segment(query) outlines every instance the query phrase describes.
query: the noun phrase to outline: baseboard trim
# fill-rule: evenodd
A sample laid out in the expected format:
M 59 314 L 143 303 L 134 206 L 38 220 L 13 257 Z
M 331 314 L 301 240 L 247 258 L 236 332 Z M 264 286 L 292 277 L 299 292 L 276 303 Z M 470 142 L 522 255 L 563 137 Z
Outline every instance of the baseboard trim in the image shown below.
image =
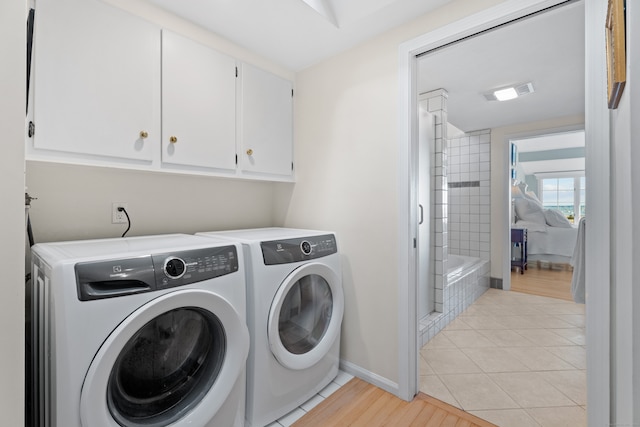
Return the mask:
M 340 359 L 340 369 L 345 372 L 359 378 L 384 390 L 400 398 L 399 391 L 399 384 L 388 379 L 372 372 L 362 368 L 359 366 L 347 361 Z

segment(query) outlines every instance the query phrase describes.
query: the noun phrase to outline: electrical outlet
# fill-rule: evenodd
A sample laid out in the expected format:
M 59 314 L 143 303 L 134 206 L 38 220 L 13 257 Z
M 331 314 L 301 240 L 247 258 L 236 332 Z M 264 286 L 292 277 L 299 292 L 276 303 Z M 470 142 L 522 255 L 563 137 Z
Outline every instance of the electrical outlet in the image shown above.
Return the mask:
M 127 217 L 123 211 L 119 211 L 118 208 L 123 207 L 121 208 L 127 209 L 129 204 L 122 202 L 112 202 L 112 224 L 128 223 Z

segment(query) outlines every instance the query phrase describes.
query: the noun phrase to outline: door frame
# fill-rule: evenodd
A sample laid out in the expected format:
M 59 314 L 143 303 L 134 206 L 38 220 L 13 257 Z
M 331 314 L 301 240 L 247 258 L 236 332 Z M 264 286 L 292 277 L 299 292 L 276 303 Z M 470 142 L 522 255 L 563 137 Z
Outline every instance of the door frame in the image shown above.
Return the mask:
M 610 414 L 610 286 L 602 285 L 610 283 L 609 166 L 609 116 L 606 99 L 606 60 L 602 36 L 608 2 L 599 0 L 585 0 L 585 87 L 586 167 L 590 175 L 587 196 L 590 202 L 589 219 L 590 225 L 586 240 L 586 289 L 587 297 L 586 312 L 588 404 L 587 411 L 589 425 L 609 425 Z M 417 64 L 416 55 L 564 2 L 564 0 L 508 0 L 495 6 L 402 43 L 398 49 L 399 84 L 398 127 L 398 246 L 398 280 L 399 285 L 398 326 L 398 396 L 410 401 L 418 391 L 417 272 L 415 241 L 417 237 L 417 163 Z

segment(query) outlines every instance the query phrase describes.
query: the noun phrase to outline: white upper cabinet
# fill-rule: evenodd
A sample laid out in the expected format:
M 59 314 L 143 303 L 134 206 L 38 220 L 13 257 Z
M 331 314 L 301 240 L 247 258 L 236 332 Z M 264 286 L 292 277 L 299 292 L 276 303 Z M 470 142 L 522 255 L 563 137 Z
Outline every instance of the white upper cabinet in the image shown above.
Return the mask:
M 240 160 L 240 173 L 246 176 L 266 176 L 279 177 L 283 179 L 291 178 L 293 174 L 293 104 L 292 82 L 247 64 L 243 64 L 240 93 L 241 100 L 240 111 Z
M 293 151 L 292 82 L 246 64 L 237 67 L 239 61 L 212 48 L 154 24 L 139 16 L 98 0 L 42 0 L 36 6 L 33 81 L 34 102 L 29 115 L 35 125 L 35 134 L 26 144 L 26 159 L 157 171 L 276 181 L 293 181 Z
M 38 2 L 36 12 L 35 40 L 34 105 L 33 115 L 35 126 L 34 148 L 41 151 L 26 156 L 31 159 L 44 151 L 54 156 L 72 156 L 78 154 L 112 158 L 117 161 L 131 161 L 138 164 L 151 164 L 160 142 L 160 28 L 140 18 L 96 0 L 52 0 Z
M 167 30 L 162 30 L 162 164 L 168 164 L 231 171 L 236 171 L 236 63 L 234 58 L 222 54 L 208 47 Z

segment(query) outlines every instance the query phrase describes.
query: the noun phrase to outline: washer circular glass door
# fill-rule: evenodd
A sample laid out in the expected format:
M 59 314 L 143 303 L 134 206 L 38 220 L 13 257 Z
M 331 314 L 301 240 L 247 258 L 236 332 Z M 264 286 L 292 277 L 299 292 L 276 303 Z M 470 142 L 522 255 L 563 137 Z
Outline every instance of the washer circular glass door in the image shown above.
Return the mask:
M 226 337 L 221 323 L 213 313 L 193 307 L 184 307 L 171 310 L 155 318 L 142 327 L 127 343 L 112 368 L 107 387 L 108 406 L 112 416 L 120 425 L 155 424 L 154 419 L 166 425 L 177 421 L 183 412 L 189 410 L 199 402 L 218 376 L 226 351 Z
M 344 300 L 341 282 L 335 271 L 325 264 L 309 263 L 294 270 L 283 282 L 276 293 L 270 310 L 268 324 L 268 337 L 271 350 L 278 361 L 287 368 L 299 370 L 309 368 L 321 360 L 328 352 L 335 341 L 339 337 L 344 307 Z
M 238 314 L 224 298 L 210 292 L 199 290 L 181 290 L 158 297 L 138 309 L 115 329 L 99 350 L 86 376 L 81 395 L 81 418 L 84 425 L 101 426 L 118 424 L 125 427 L 150 426 L 165 426 L 188 421 L 194 425 L 204 425 L 213 418 L 226 399 L 242 370 L 248 351 L 248 333 Z

